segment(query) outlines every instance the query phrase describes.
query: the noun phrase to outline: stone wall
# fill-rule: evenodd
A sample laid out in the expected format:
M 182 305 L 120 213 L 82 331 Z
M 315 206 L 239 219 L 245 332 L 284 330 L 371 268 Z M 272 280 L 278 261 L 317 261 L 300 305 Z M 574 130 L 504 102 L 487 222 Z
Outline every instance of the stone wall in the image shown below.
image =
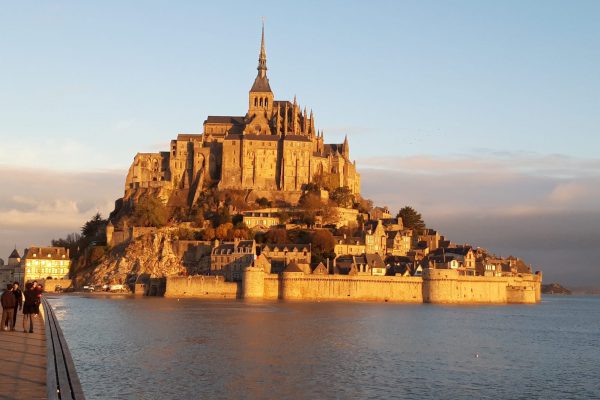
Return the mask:
M 229 298 L 233 299 L 241 297 L 241 283 L 235 282 L 225 282 L 223 277 L 219 276 L 211 276 L 195 275 L 197 276 L 179 277 L 168 277 L 166 280 L 166 286 L 165 297 L 200 297 L 217 299 L 218 298 Z
M 300 272 L 286 272 L 279 274 L 269 274 L 259 268 L 251 267 L 246 270 L 241 284 L 224 282 L 221 277 L 196 276 L 184 278 L 168 278 L 166 296 L 185 296 L 215 298 L 240 298 L 273 300 L 336 301 L 362 301 L 416 303 L 481 304 L 534 303 L 541 300 L 541 275 L 525 275 L 521 277 L 496 277 L 462 276 L 453 270 L 426 270 L 423 277 L 323 275 L 311 275 Z
M 72 280 L 70 279 L 49 279 L 47 280 L 41 280 L 40 283 L 44 288 L 44 291 L 50 293 L 50 292 L 54 292 L 56 291 L 56 287 L 58 286 L 62 287 L 62 291 L 72 287 Z
M 537 293 L 541 292 L 541 275 L 525 275 L 521 277 L 500 277 L 460 276 L 457 270 L 442 269 L 425 269 L 423 275 L 423 302 L 434 303 L 468 304 L 479 303 L 501 304 L 506 303 L 536 303 L 540 297 Z

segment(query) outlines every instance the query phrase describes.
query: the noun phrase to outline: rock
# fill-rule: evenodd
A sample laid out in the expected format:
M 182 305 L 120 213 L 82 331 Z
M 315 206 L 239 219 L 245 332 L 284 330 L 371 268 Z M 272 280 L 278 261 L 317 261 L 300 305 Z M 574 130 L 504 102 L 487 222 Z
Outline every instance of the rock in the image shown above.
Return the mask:
M 571 295 L 572 293 L 570 290 L 557 283 L 552 283 L 548 284 L 542 285 L 541 290 L 543 294 L 554 294 Z
M 148 276 L 158 278 L 175 275 L 179 275 L 185 272 L 182 258 L 174 253 L 172 242 L 177 230 L 162 228 L 155 232 L 144 235 L 124 245 L 110 249 L 102 258 L 91 263 L 89 258 L 83 259 L 81 263 L 77 266 L 78 274 L 77 280 L 93 284 L 114 283 L 126 283 L 130 277 L 144 274 Z

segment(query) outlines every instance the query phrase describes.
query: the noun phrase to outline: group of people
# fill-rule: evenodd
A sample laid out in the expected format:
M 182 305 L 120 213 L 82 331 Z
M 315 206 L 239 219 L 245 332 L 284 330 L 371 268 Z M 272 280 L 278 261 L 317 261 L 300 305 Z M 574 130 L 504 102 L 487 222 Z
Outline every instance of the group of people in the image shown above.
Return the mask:
M 23 313 L 23 332 L 33 333 L 33 316 L 38 315 L 43 291 L 43 287 L 35 281 L 26 283 L 24 293 L 19 287 L 19 283 L 8 284 L 6 289 L 0 297 L 0 302 L 2 306 L 2 315 L 0 325 L 1 330 L 6 331 L 15 331 L 17 312 L 22 309 Z M 29 328 L 27 331 L 27 323 L 29 323 Z

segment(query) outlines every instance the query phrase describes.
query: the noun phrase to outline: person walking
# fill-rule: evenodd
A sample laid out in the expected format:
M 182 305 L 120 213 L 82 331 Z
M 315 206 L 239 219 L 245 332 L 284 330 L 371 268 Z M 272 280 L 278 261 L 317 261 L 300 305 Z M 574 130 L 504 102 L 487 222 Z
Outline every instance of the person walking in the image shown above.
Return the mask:
M 23 299 L 23 294 L 19 286 L 19 282 L 15 281 L 13 284 L 13 293 L 15 297 L 16 303 L 14 310 L 13 321 L 12 326 L 13 330 L 14 330 L 16 326 L 17 312 L 22 309 Z
M 8 284 L 6 289 L 0 298 L 0 302 L 3 309 L 2 313 L 1 326 L 3 331 L 14 330 L 13 323 L 12 325 L 14 309 L 16 304 L 16 300 L 13 291 L 13 284 Z
M 29 321 L 29 333 L 33 333 L 33 315 L 39 314 L 39 310 L 38 295 L 37 291 L 33 288 L 33 283 L 28 282 L 25 287 L 23 309 L 23 331 L 27 333 L 27 321 Z

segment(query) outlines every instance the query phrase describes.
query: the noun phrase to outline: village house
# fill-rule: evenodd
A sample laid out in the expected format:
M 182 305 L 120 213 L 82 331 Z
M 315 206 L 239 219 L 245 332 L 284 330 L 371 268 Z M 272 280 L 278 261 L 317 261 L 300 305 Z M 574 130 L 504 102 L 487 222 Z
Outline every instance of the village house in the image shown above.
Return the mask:
M 335 260 L 334 273 L 338 274 L 349 275 L 385 276 L 387 271 L 385 263 L 379 254 L 362 254 L 360 255 L 344 255 L 339 257 Z
M 16 248 L 9 254 L 8 262 L 5 266 L 3 259 L 0 259 L 0 284 L 4 285 L 3 287 L 10 283 L 11 284 L 16 281 L 22 286 L 24 282 L 23 278 L 24 278 L 23 268 L 21 262 L 21 258 L 19 253 Z
M 210 261 L 210 275 L 223 275 L 227 281 L 240 281 L 244 269 L 253 263 L 256 256 L 256 244 L 254 240 L 236 240 L 232 242 L 220 242 L 216 239 L 211 252 Z
M 345 234 L 342 236 L 334 236 L 335 241 L 334 252 L 337 255 L 357 255 L 365 253 L 366 250 L 364 238 L 354 236 L 350 237 Z
M 389 219 L 391 219 L 391 214 L 389 210 L 386 206 L 382 207 L 375 207 L 368 213 L 369 215 L 369 219 L 373 221 Z
M 383 256 L 386 254 L 387 242 L 387 236 L 385 231 L 381 220 L 380 219 L 374 229 L 369 229 L 365 235 L 365 253 L 370 254 L 379 254 Z
M 267 230 L 272 227 L 280 224 L 280 220 L 279 213 L 277 212 L 261 210 L 255 210 L 253 211 L 246 211 L 242 213 L 243 222 L 249 229 L 258 230 Z
M 387 253 L 396 256 L 406 256 L 411 249 L 412 239 L 412 230 L 399 230 L 397 231 L 388 231 L 387 236 L 387 240 L 386 244 L 387 248 Z
M 25 267 L 24 282 L 47 279 L 68 279 L 71 262 L 69 258 L 69 249 L 61 247 L 52 247 L 30 246 L 26 251 L 22 261 Z
M 270 269 L 269 273 L 278 273 L 284 271 L 287 265 L 294 262 L 300 265 L 310 264 L 311 260 L 311 244 L 264 244 L 260 250 L 260 254 L 265 256 L 270 263 Z

